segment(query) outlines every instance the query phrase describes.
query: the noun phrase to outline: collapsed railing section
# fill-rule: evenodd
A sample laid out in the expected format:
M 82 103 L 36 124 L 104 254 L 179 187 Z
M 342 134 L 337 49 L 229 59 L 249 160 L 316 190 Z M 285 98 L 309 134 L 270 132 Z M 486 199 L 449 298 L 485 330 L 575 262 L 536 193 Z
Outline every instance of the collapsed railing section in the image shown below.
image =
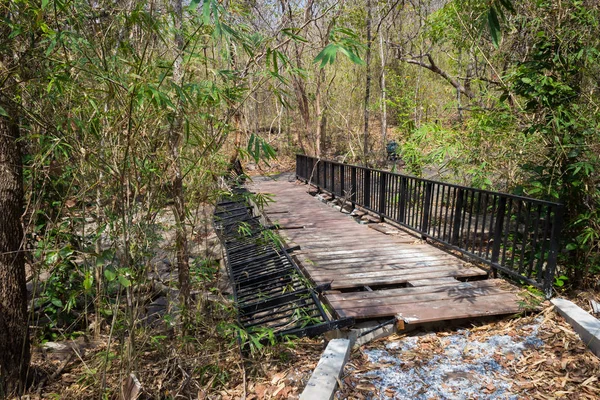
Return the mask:
M 322 160 L 297 154 L 296 165 L 297 177 L 346 200 L 454 249 L 473 257 L 511 276 L 541 289 L 550 297 L 552 293 L 563 214 L 563 208 L 561 204 L 423 179 L 374 169 Z
M 293 335 L 298 337 L 319 335 L 330 330 L 352 325 L 355 321 L 351 318 L 331 320 L 325 310 L 317 295 L 329 287 L 313 287 L 287 252 L 273 237 L 270 230 L 263 226 L 247 201 L 247 191 L 238 188 L 232 197 L 224 197 L 217 205 L 213 217 L 216 230 L 223 246 L 227 268 L 233 285 L 233 292 L 238 311 L 238 323 L 249 332 L 265 329 L 271 329 L 276 336 Z

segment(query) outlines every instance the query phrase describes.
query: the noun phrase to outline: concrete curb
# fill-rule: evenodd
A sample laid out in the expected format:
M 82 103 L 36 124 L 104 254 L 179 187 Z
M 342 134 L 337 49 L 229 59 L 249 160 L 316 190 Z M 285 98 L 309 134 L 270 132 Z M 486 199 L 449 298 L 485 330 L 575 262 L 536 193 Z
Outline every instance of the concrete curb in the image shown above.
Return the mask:
M 570 301 L 564 299 L 556 298 L 551 300 L 552 303 L 558 311 L 572 326 L 579 335 L 582 340 L 590 349 L 595 354 L 600 358 L 600 321 Z
M 300 400 L 329 400 L 333 399 L 339 378 L 343 372 L 343 368 L 350 354 L 351 344 L 348 339 L 332 339 L 323 353 L 319 362 L 300 397 Z

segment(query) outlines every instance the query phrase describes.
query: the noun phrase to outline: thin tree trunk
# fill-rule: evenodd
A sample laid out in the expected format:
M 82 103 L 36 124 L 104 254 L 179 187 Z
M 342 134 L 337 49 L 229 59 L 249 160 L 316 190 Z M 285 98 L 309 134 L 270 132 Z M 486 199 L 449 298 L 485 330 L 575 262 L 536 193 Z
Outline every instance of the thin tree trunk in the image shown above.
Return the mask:
M 318 74 L 317 81 L 317 86 L 315 96 L 315 108 L 316 126 L 315 149 L 316 157 L 321 157 L 322 153 L 323 147 L 322 135 L 324 134 L 323 129 L 323 119 L 321 104 L 321 87 L 324 80 L 324 70 L 320 69 Z
M 366 78 L 365 89 L 364 112 L 364 140 L 363 144 L 364 160 L 365 164 L 366 164 L 369 152 L 368 142 L 369 130 L 369 109 L 368 109 L 370 97 L 370 93 L 371 75 L 370 71 L 371 55 L 372 39 L 371 34 L 372 12 L 371 0 L 367 0 L 367 18 L 366 22 L 367 36 L 366 63 Z
M 380 56 L 381 66 L 381 73 L 380 77 L 381 95 L 381 125 L 382 147 L 382 154 L 385 160 L 386 155 L 387 133 L 387 115 L 386 92 L 386 81 L 385 66 L 386 64 L 384 48 L 383 34 L 380 28 L 378 33 L 379 37 Z M 380 19 L 379 27 L 381 27 L 382 21 Z M 380 12 L 380 18 L 384 18 L 381 15 L 381 9 Z
M 310 106 L 303 79 L 296 76 L 293 76 L 292 80 L 298 104 L 298 108 L 303 122 L 304 137 L 308 140 L 313 139 L 313 144 L 314 154 L 318 151 L 316 143 L 314 143 L 314 136 L 311 132 L 310 110 Z M 302 58 L 303 54 L 304 46 L 294 42 L 294 48 L 295 52 L 296 64 L 299 69 L 303 68 Z M 287 9 L 289 24 L 293 26 L 293 14 L 292 7 L 288 0 L 282 1 L 282 11 Z M 305 7 L 304 21 L 305 25 L 311 18 L 312 8 L 314 0 L 308 0 Z M 301 132 L 298 132 L 298 143 L 304 153 L 306 151 Z M 310 144 L 308 146 L 310 149 Z
M 18 143 L 19 135 L 19 127 L 10 108 L 0 102 L 13 118 L 0 116 L 0 212 L 2 216 L 0 220 L 0 399 L 9 393 L 20 392 L 24 389 L 30 357 L 27 306 L 27 296 L 24 259 L 22 248 L 24 238 L 21 217 L 23 210 L 23 182 L 21 156 Z
M 181 167 L 180 150 L 183 137 L 183 115 L 182 105 L 178 103 L 170 133 L 169 143 L 172 168 L 172 194 L 174 202 L 173 208 L 176 226 L 176 252 L 180 298 L 180 302 L 185 310 L 189 302 L 190 289 L 189 256 L 187 236 L 187 230 L 185 226 L 186 213 L 185 198 L 183 186 L 183 176 Z M 175 84 L 181 86 L 183 82 L 183 67 L 182 63 L 183 59 L 184 41 L 182 35 L 183 16 L 182 7 L 182 0 L 173 0 L 173 9 L 175 21 L 175 42 L 177 55 L 173 65 L 173 80 Z M 184 320 L 186 317 L 187 311 L 184 312 Z

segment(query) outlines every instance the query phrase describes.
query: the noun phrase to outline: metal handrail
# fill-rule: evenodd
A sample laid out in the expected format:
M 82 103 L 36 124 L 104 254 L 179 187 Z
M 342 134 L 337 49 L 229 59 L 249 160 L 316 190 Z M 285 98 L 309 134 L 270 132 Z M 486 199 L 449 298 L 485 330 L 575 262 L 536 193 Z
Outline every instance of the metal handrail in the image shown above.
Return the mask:
M 444 245 L 477 259 L 504 273 L 541 289 L 550 297 L 554 280 L 564 208 L 562 204 L 520 196 L 489 191 L 358 166 L 319 159 L 297 154 L 295 176 L 348 201 Z

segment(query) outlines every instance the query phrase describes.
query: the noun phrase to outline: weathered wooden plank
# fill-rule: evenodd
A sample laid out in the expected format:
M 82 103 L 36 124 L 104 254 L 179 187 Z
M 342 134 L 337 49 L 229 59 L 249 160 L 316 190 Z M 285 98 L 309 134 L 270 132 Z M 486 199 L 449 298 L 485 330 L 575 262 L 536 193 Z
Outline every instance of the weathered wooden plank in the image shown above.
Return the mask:
M 411 304 L 447 300 L 451 303 L 462 302 L 472 302 L 474 297 L 488 296 L 507 293 L 506 291 L 498 286 L 494 285 L 487 287 L 468 287 L 464 285 L 458 286 L 447 287 L 442 290 L 435 291 L 428 293 L 416 293 L 410 296 L 404 295 L 395 296 L 391 295 L 359 299 L 350 299 L 338 296 L 336 300 L 327 296 L 327 299 L 334 308 L 341 307 L 346 310 L 358 308 L 362 308 Z M 387 290 L 379 290 L 383 293 Z
M 310 254 L 298 254 L 298 260 L 305 261 L 312 265 L 326 266 L 331 265 L 338 265 L 340 269 L 345 267 L 345 265 L 375 265 L 387 265 L 391 266 L 400 265 L 410 265 L 418 267 L 427 263 L 441 261 L 439 262 L 456 265 L 464 265 L 466 263 L 453 257 L 432 256 L 393 257 L 352 258 L 320 259 Z
M 337 282 L 356 279 L 377 278 L 404 276 L 402 277 L 410 276 L 425 275 L 438 272 L 443 273 L 454 271 L 458 273 L 464 272 L 470 274 L 474 272 L 479 275 L 487 275 L 485 271 L 475 268 L 456 266 L 435 266 L 416 269 L 407 268 L 401 269 L 370 270 L 367 268 L 360 272 L 349 272 L 342 270 L 338 272 L 330 271 L 319 271 L 315 268 L 310 272 L 312 277 L 315 279 L 331 279 Z
M 327 293 L 327 298 L 332 301 L 340 301 L 347 300 L 349 301 L 365 299 L 376 299 L 382 297 L 399 297 L 406 296 L 410 298 L 414 295 L 429 293 L 433 293 L 446 292 L 451 289 L 464 287 L 477 289 L 486 288 L 503 287 L 507 283 L 494 279 L 467 282 L 454 281 L 451 285 L 450 283 L 444 285 L 432 286 L 410 287 L 378 290 L 371 292 L 352 292 L 332 294 Z
M 382 258 L 390 257 L 399 258 L 407 258 L 408 256 L 425 255 L 431 255 L 440 256 L 440 253 L 434 249 L 422 247 L 405 249 L 396 247 L 378 249 L 359 249 L 347 248 L 343 250 L 335 250 L 327 251 L 307 249 L 306 252 L 311 254 L 313 258 L 323 260 L 340 258 L 363 257 L 367 257 L 371 258 L 375 257 Z M 444 253 L 441 254 L 455 259 L 457 258 Z
M 307 263 L 311 268 L 326 269 L 336 268 L 338 269 L 369 268 L 373 267 L 378 268 L 385 268 L 389 267 L 392 268 L 404 266 L 410 266 L 415 268 L 432 266 L 435 265 L 455 265 L 459 266 L 468 264 L 460 260 L 449 258 L 450 259 L 438 258 L 418 258 L 399 260 L 371 260 L 367 263 L 363 261 L 355 262 L 346 262 L 343 259 L 335 261 L 318 261 L 301 254 L 297 258 L 303 263 Z
M 385 257 L 362 257 L 321 259 L 310 254 L 306 255 L 298 255 L 298 257 L 306 260 L 310 260 L 314 265 L 339 265 L 342 269 L 344 264 L 352 264 L 361 263 L 366 265 L 373 263 L 381 262 L 390 265 L 414 263 L 416 267 L 419 262 L 438 261 L 446 261 L 450 264 L 458 264 L 462 265 L 466 263 L 462 262 L 456 262 L 456 260 L 442 258 L 435 256 L 429 256 Z
M 519 304 L 518 298 L 515 294 L 509 293 L 503 293 L 486 296 L 474 296 L 468 301 L 467 299 L 457 302 L 448 301 L 447 299 L 420 303 L 412 303 L 401 306 L 397 305 L 385 306 L 378 306 L 359 308 L 344 308 L 344 315 L 361 319 L 378 318 L 393 315 L 397 315 L 407 323 L 413 324 L 456 319 L 480 317 L 495 315 L 513 314 L 521 311 Z
M 304 243 L 303 251 L 314 253 L 322 253 L 327 252 L 331 249 L 336 250 L 343 249 L 351 252 L 354 249 L 359 249 L 363 252 L 373 251 L 382 244 L 380 240 L 374 240 L 358 238 L 353 238 L 347 241 L 329 241 L 323 238 L 319 239 L 303 238 L 301 235 L 293 236 L 284 235 L 287 242 L 288 241 L 296 241 L 300 240 Z M 382 252 L 389 252 L 393 253 L 392 249 L 400 247 L 404 247 L 408 245 L 407 243 L 390 243 L 382 247 Z
M 322 277 L 312 279 L 319 284 L 327 283 L 331 283 L 331 289 L 355 288 L 367 285 L 370 286 L 375 286 L 401 284 L 416 279 L 422 279 L 442 277 L 482 277 L 481 270 L 476 270 L 470 269 L 468 270 L 461 270 L 439 271 L 424 274 L 420 274 L 397 276 L 371 277 L 367 278 L 341 279 L 329 279 Z
M 395 271 L 396 275 L 411 273 L 412 275 L 429 270 L 435 270 L 435 267 L 446 267 L 463 268 L 464 264 L 457 264 L 438 262 L 433 262 L 431 263 L 422 263 L 417 266 L 409 264 L 401 265 L 400 264 L 391 266 L 387 265 L 360 264 L 362 266 L 341 267 L 338 265 L 323 266 L 325 265 L 315 265 L 308 267 L 304 267 L 311 275 L 316 277 L 324 275 L 333 275 L 337 274 L 338 276 L 347 274 L 371 272 L 384 271 Z M 487 273 L 482 269 L 481 274 L 483 275 Z
M 383 241 L 378 237 L 374 235 L 366 235 L 359 231 L 348 230 L 353 227 L 347 227 L 345 231 L 339 232 L 332 232 L 328 235 L 321 226 L 315 227 L 309 227 L 303 230 L 299 230 L 294 232 L 286 232 L 287 235 L 294 236 L 300 236 L 304 238 L 308 241 L 312 240 L 316 241 L 325 240 L 328 242 L 336 242 L 343 241 L 345 242 L 367 240 L 381 244 L 384 243 L 397 243 L 410 244 L 415 243 L 415 240 L 411 238 L 395 237 L 391 237 L 387 240 Z
M 448 278 L 427 279 L 423 280 L 416 280 L 407 282 L 412 286 L 414 287 L 429 286 L 436 286 L 440 285 L 456 283 L 457 282 L 455 278 L 448 277 Z

